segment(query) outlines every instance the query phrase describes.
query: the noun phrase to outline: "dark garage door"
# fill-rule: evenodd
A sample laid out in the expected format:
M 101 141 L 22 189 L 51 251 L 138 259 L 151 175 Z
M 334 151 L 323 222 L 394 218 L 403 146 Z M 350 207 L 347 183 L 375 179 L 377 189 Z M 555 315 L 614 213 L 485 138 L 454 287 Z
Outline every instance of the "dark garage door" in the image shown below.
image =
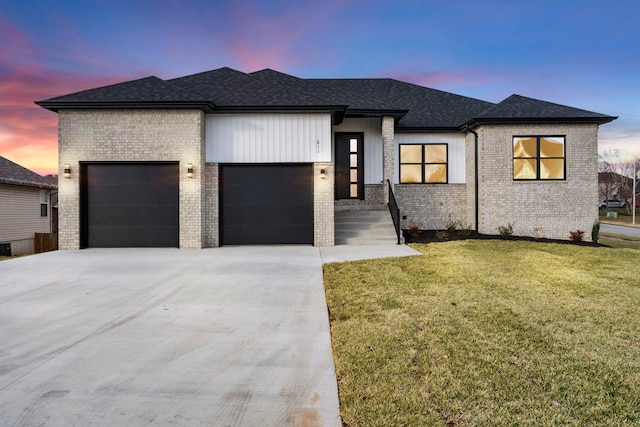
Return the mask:
M 82 188 L 81 192 L 82 220 L 82 247 L 179 247 L 179 207 L 178 203 L 179 185 L 179 169 L 177 163 L 98 163 L 82 165 Z
M 222 244 L 231 245 L 254 244 L 313 244 L 313 192 L 312 165 L 225 165 L 220 168 L 221 208 L 221 230 Z

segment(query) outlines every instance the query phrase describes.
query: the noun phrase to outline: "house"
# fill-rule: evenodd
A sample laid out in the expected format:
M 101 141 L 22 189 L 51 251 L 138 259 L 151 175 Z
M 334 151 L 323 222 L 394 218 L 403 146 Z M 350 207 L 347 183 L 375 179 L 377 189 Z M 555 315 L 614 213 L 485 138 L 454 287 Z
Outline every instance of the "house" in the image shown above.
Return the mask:
M 244 244 L 309 244 L 324 246 L 334 245 L 334 211 L 341 209 L 377 209 L 386 206 L 392 191 L 401 211 L 401 227 L 417 222 L 424 229 L 440 229 L 455 221 L 483 233 L 498 234 L 497 227 L 512 224 L 515 234 L 566 239 L 571 229 L 590 230 L 598 215 L 597 144 L 599 126 L 617 118 L 514 94 L 497 104 L 390 79 L 303 79 L 268 69 L 251 73 L 224 68 L 164 81 L 154 76 L 48 99 L 37 104 L 59 114 L 59 167 L 60 249 L 93 247 L 150 246 L 197 248 Z
M 53 220 L 52 197 L 56 192 L 57 186 L 41 176 L 3 157 L 0 157 L 0 255 L 5 256 L 31 254 L 35 253 L 35 233 L 51 233 Z

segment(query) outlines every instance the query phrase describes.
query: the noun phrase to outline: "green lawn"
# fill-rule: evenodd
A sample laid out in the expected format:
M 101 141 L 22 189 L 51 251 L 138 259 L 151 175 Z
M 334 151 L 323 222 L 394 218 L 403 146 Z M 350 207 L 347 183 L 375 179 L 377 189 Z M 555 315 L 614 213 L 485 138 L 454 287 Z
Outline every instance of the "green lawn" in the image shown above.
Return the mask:
M 617 218 L 607 218 L 607 210 L 599 210 L 599 220 L 602 222 L 617 225 L 632 226 L 633 215 L 627 214 L 627 210 L 624 208 L 616 208 L 609 210 L 618 214 Z M 640 226 L 640 209 L 636 209 L 636 225 Z
M 640 424 L 640 255 L 635 250 L 586 247 L 532 242 L 467 240 L 414 246 L 425 256 L 329 264 L 325 266 L 325 281 L 343 420 L 348 427 L 365 426 L 607 425 L 612 426 Z

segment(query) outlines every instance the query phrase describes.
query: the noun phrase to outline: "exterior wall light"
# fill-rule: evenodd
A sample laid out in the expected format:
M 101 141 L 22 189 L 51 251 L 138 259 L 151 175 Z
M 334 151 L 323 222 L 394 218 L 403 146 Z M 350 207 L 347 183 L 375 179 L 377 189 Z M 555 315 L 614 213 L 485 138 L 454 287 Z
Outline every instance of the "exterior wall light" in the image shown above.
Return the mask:
M 64 167 L 64 177 L 66 178 L 70 178 L 71 176 L 71 168 L 69 164 L 64 164 L 63 169 Z
M 187 163 L 187 177 L 189 178 L 193 178 L 194 174 L 194 167 L 192 163 Z
M 322 168 L 320 171 L 321 180 L 322 179 L 326 179 L 327 177 L 326 169 Z

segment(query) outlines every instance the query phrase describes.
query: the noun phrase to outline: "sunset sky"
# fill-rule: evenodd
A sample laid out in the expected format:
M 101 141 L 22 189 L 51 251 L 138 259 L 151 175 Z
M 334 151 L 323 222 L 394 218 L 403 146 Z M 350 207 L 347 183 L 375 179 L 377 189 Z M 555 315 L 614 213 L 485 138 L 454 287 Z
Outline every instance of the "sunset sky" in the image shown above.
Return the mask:
M 304 78 L 391 77 L 496 103 L 514 93 L 620 117 L 600 130 L 600 152 L 619 147 L 640 157 L 640 2 L 633 0 L 584 0 L 426 1 L 330 0 L 317 1 L 95 0 L 59 1 L 3 0 L 0 4 L 0 155 L 42 174 L 57 173 L 57 115 L 34 105 L 34 101 L 113 83 L 154 75 L 168 79 L 226 66 L 247 72 L 270 68 Z

